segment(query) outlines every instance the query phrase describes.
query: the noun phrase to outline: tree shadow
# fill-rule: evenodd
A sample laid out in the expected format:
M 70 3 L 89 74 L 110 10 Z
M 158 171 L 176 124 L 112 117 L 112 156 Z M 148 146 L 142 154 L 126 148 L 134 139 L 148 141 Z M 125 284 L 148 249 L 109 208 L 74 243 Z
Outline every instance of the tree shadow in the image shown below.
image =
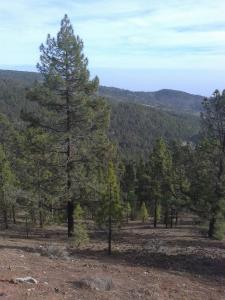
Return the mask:
M 107 249 L 103 250 L 86 249 L 84 250 L 77 250 L 72 253 L 71 254 L 82 259 L 82 258 L 98 260 L 106 264 L 110 264 L 114 265 L 116 264 L 134 266 L 141 266 L 147 268 L 154 268 L 166 271 L 184 273 L 188 273 L 199 278 L 212 280 L 216 282 L 223 280 L 225 280 L 225 258 L 214 258 L 201 256 L 194 254 L 186 254 L 168 255 L 164 253 L 141 251 L 136 251 L 131 248 L 124 251 L 114 251 L 111 256 L 107 256 Z
M 219 241 L 201 238 L 201 239 L 183 240 L 178 239 L 168 240 L 166 244 L 170 247 L 177 247 L 184 248 L 193 247 L 197 249 L 201 249 L 206 250 L 207 248 L 210 249 L 215 249 L 225 250 L 225 244 Z
M 107 233 L 104 231 L 93 233 L 91 237 L 98 243 L 100 240 L 105 242 L 105 250 L 102 246 L 97 251 L 96 248 L 68 249 L 71 259 L 75 258 L 97 260 L 102 263 L 113 265 L 117 264 L 131 266 L 141 266 L 147 268 L 154 268 L 171 272 L 184 273 L 188 273 L 199 278 L 212 280 L 214 282 L 225 281 L 225 256 L 221 255 L 221 251 L 218 255 L 214 255 L 215 249 L 225 250 L 225 244 L 221 242 L 204 239 L 195 229 L 195 235 L 189 235 L 182 227 L 183 235 L 179 235 L 179 228 L 172 231 L 168 230 L 171 235 L 168 236 L 167 231 L 162 230 L 160 231 L 156 230 L 145 234 L 127 229 L 123 230 L 118 234 L 114 234 L 114 241 L 119 248 L 115 247 L 111 256 L 107 256 L 107 248 L 106 241 Z M 67 241 L 65 228 L 62 228 L 57 231 L 54 227 L 50 229 L 35 229 L 30 239 L 32 242 L 37 241 L 44 243 L 58 242 L 65 246 L 64 242 Z M 14 249 L 32 253 L 39 253 L 38 246 L 34 247 L 27 245 L 4 245 L 2 242 L 0 249 Z M 143 247 L 146 242 L 151 242 L 155 239 L 162 242 L 163 252 L 158 249 L 151 248 L 149 251 Z M 21 235 L 21 231 L 4 231 L 4 238 L 25 239 Z M 189 247 L 193 247 L 192 251 L 185 251 Z M 186 240 L 182 238 L 186 236 L 191 238 Z M 205 249 L 209 249 L 208 253 L 204 253 Z M 47 236 L 44 239 L 43 235 Z

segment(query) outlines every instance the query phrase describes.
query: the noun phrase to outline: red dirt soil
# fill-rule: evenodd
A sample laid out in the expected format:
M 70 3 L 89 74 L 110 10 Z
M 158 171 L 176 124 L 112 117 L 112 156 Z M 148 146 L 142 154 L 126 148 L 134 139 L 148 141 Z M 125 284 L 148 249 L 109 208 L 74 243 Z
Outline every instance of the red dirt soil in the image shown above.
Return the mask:
M 89 244 L 81 249 L 72 249 L 67 241 L 65 228 L 59 227 L 49 227 L 43 230 L 33 229 L 29 239 L 25 239 L 25 234 L 17 227 L 1 232 L 0 243 L 0 299 L 21 300 L 32 299 L 58 300 L 67 299 L 75 300 L 88 299 L 109 299 L 113 300 L 124 299 L 145 299 L 166 300 L 170 299 L 185 300 L 219 300 L 225 299 L 225 243 L 209 240 L 201 235 L 199 231 L 188 226 L 172 229 L 166 229 L 162 228 L 154 229 L 150 226 L 144 226 L 135 222 L 130 222 L 118 235 L 114 235 L 113 254 L 109 257 L 106 251 L 107 245 L 105 239 L 105 235 L 101 233 L 93 235 Z M 87 277 L 111 278 L 113 282 L 113 288 L 109 291 L 90 290 L 86 288 L 79 288 L 76 283 L 80 280 Z M 49 244 L 54 249 L 67 249 L 66 256 L 50 258 L 47 252 L 43 254 L 40 250 L 44 248 L 48 249 Z M 37 285 L 24 283 L 16 284 L 11 281 L 17 277 L 25 277 L 30 275 L 38 281 Z

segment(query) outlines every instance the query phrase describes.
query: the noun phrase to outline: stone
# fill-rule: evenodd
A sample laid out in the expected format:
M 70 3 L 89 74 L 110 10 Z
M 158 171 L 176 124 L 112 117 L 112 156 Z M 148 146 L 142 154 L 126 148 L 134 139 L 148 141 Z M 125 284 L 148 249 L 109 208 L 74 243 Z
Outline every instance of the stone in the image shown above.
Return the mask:
M 17 278 L 13 281 L 16 283 L 26 283 L 33 284 L 37 284 L 38 282 L 37 280 L 29 276 L 25 277 Z

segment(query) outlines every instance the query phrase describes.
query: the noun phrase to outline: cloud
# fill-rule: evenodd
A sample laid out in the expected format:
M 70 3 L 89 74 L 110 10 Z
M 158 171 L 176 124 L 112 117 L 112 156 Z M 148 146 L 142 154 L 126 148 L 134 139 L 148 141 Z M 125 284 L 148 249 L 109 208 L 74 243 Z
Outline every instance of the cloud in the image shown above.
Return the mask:
M 223 70 L 225 63 L 225 22 L 224 17 L 225 1 L 219 0 L 150 0 L 75 0 L 18 0 L 14 1 L 0 1 L 0 30 L 1 44 L 5 46 L 0 48 L 0 64 L 13 65 L 35 65 L 39 56 L 38 46 L 46 39 L 47 33 L 56 34 L 59 29 L 60 21 L 65 13 L 68 14 L 74 27 L 75 33 L 80 35 L 84 41 L 85 53 L 89 59 L 91 68 L 105 68 L 130 69 L 134 68 L 149 69 L 192 69 Z

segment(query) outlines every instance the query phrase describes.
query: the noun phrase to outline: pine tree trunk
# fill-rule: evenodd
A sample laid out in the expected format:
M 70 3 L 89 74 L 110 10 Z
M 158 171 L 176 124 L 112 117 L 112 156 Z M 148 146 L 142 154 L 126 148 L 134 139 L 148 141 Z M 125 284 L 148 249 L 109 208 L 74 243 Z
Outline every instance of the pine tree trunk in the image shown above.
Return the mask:
M 170 222 L 170 228 L 173 228 L 173 209 L 171 208 Z
M 165 212 L 165 222 L 164 220 L 166 228 L 168 228 L 168 207 Z
M 67 155 L 66 166 L 67 186 L 67 210 L 68 230 L 68 237 L 72 237 L 74 230 L 74 220 L 73 216 L 74 210 L 74 205 L 71 200 L 71 194 L 70 196 L 71 190 L 71 176 L 70 171 L 71 151 L 71 141 L 69 136 L 66 140 L 67 148 Z M 67 134 L 70 134 L 71 129 L 71 125 L 70 114 L 71 114 L 70 107 L 70 102 L 69 91 L 67 87 L 66 92 L 66 100 L 67 112 L 66 110 L 67 116 L 67 123 L 66 128 Z M 68 71 L 69 67 L 67 63 L 66 65 L 66 82 L 68 82 Z
M 109 225 L 108 232 L 108 254 L 111 255 L 111 249 L 112 235 L 112 223 L 111 214 L 109 217 L 109 222 L 108 227 Z
M 9 228 L 8 223 L 8 213 L 6 207 L 3 211 L 3 216 L 5 227 L 5 229 L 8 229 Z
M 68 237 L 72 237 L 74 229 L 74 220 L 73 216 L 74 212 L 74 206 L 72 202 L 73 201 L 68 201 L 67 205 L 67 209 L 68 225 Z
M 154 214 L 154 228 L 158 227 L 157 226 L 157 206 L 158 204 L 156 199 L 155 201 Z
M 212 217 L 209 222 L 209 226 L 208 235 L 211 239 L 214 235 L 215 231 L 215 224 L 216 220 L 215 217 Z
M 30 214 L 31 216 L 32 223 L 36 225 L 37 222 L 36 217 L 36 213 L 32 207 Z
M 43 228 L 43 217 L 42 208 L 42 204 L 40 200 L 39 205 L 39 224 L 40 228 Z
M 13 223 L 16 224 L 16 216 L 15 209 L 15 205 L 12 206 L 12 211 Z
M 175 226 L 179 225 L 178 224 L 178 212 L 176 210 L 175 221 Z
M 29 236 L 29 227 L 28 222 L 28 218 L 27 215 L 25 220 L 26 232 L 26 237 L 28 240 Z
M 108 255 L 111 255 L 111 251 L 112 235 L 112 217 L 111 208 L 112 210 L 111 203 L 111 184 L 109 187 L 109 214 L 108 229 Z
M 43 228 L 43 219 L 42 204 L 41 195 L 40 190 L 41 192 L 40 176 L 40 172 L 39 163 L 38 164 L 38 196 L 39 202 L 38 200 L 39 214 L 39 224 L 40 228 Z

